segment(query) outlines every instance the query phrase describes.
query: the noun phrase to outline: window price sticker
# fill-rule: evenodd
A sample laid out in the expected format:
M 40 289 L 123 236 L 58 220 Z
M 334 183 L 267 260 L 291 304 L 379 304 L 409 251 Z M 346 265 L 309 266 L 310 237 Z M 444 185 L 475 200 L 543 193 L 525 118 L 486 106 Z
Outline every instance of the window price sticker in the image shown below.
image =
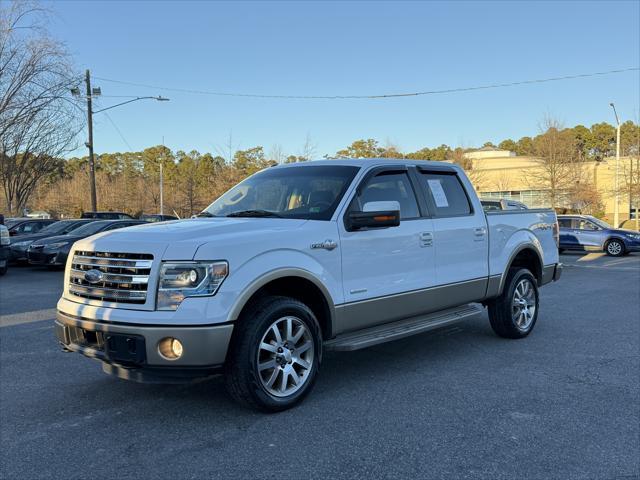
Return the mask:
M 446 195 L 443 189 L 442 185 L 439 180 L 435 179 L 428 179 L 428 183 L 432 193 L 435 202 L 437 207 L 448 207 L 449 205 Z

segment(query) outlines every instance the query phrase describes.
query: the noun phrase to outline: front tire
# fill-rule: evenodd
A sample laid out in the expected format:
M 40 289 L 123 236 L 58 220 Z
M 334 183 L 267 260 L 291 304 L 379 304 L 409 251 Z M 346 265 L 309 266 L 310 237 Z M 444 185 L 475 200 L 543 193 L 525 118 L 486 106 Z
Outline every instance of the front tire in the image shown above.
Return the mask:
M 316 380 L 321 357 L 322 341 L 319 324 L 311 309 L 297 300 L 287 297 L 274 296 L 265 298 L 243 312 L 236 325 L 225 368 L 225 384 L 231 397 L 245 406 L 263 411 L 274 412 L 285 410 L 294 406 L 303 400 L 310 392 Z
M 609 240 L 605 246 L 605 251 L 607 255 L 615 257 L 619 257 L 625 255 L 625 247 L 623 242 L 617 239 Z
M 536 279 L 527 268 L 513 268 L 509 270 L 502 295 L 489 303 L 488 310 L 491 327 L 497 335 L 506 338 L 517 339 L 525 337 L 533 330 L 537 319 L 539 307 L 539 294 Z

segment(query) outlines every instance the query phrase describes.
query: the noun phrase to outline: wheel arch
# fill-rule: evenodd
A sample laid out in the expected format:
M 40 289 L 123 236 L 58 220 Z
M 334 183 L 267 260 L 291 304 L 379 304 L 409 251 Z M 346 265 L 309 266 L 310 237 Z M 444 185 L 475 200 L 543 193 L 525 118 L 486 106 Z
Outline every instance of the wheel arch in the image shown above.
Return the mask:
M 498 295 L 502 294 L 509 270 L 514 267 L 521 267 L 529 269 L 535 278 L 538 284 L 538 286 L 542 284 L 542 278 L 543 266 L 542 259 L 539 253 L 533 245 L 522 245 L 512 253 L 507 264 L 506 268 L 501 277 Z
M 294 268 L 288 268 L 270 272 L 255 281 L 244 290 L 232 308 L 229 317 L 229 321 L 235 321 L 239 319 L 245 309 L 267 295 L 278 295 L 294 298 L 306 304 L 314 313 L 319 322 L 324 340 L 332 338 L 333 326 L 335 315 L 335 307 L 329 292 L 319 279 L 309 272 L 305 270 Z

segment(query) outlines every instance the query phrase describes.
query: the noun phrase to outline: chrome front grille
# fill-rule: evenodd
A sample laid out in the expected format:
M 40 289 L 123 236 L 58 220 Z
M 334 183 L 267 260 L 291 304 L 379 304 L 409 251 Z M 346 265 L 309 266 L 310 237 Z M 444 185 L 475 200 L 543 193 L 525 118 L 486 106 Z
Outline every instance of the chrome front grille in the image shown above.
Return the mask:
M 122 303 L 145 304 L 147 297 L 147 291 L 153 260 L 153 254 L 143 254 L 103 252 L 75 251 L 73 257 L 68 282 L 69 293 L 75 296 L 89 299 Z

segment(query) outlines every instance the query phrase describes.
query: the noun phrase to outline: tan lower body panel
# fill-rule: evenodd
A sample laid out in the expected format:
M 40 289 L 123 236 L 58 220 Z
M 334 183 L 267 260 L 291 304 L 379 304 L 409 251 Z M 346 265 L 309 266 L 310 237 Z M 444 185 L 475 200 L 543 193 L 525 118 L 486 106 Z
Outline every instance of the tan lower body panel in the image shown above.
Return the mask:
M 439 311 L 468 303 L 482 301 L 486 296 L 488 278 L 483 278 L 468 281 L 398 294 L 335 306 L 335 320 L 333 333 L 337 334 L 352 331 L 402 319 Z

